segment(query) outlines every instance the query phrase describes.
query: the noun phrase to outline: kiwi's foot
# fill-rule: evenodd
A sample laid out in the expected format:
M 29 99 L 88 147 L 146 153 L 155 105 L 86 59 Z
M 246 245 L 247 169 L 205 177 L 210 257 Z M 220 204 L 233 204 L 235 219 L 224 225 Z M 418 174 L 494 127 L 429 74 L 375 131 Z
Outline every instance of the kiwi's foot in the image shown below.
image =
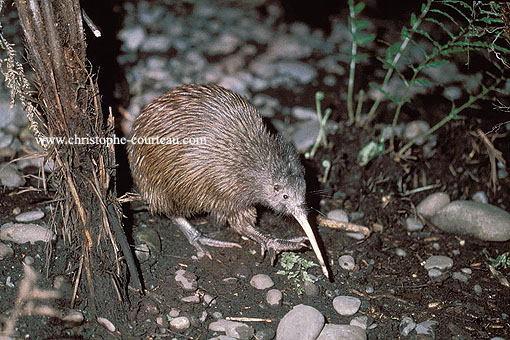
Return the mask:
M 197 257 L 200 258 L 206 256 L 211 259 L 212 259 L 210 252 L 203 248 L 202 245 L 227 248 L 231 247 L 235 247 L 242 248 L 239 244 L 232 242 L 225 241 L 221 241 L 205 237 L 192 225 L 183 217 L 177 217 L 172 219 L 178 226 L 184 234 L 188 240 L 190 244 L 194 246 L 197 252 Z
M 272 265 L 274 265 L 277 256 L 280 252 L 285 251 L 290 251 L 299 250 L 305 248 L 309 248 L 305 242 L 309 239 L 306 237 L 296 237 L 288 239 L 282 239 L 266 236 L 266 240 L 264 242 L 260 243 L 261 247 L 261 253 L 263 257 L 267 251 Z

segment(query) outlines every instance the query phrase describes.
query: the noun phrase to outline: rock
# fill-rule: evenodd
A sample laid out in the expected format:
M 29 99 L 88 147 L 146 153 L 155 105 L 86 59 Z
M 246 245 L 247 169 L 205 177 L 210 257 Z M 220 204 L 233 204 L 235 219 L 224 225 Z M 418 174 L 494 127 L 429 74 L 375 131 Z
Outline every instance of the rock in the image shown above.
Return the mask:
M 237 339 L 243 339 L 247 340 L 252 338 L 255 332 L 253 328 L 245 324 L 240 322 L 236 322 L 222 319 L 222 320 L 215 321 L 208 325 L 211 331 L 221 332 L 225 332 L 227 336 Z
M 333 307 L 340 315 L 345 316 L 349 316 L 353 315 L 358 312 L 361 305 L 361 300 L 358 298 L 350 296 L 338 296 L 333 299 Z
M 313 109 L 299 106 L 295 106 L 294 108 L 293 106 L 291 113 L 293 117 L 299 120 L 318 120 L 317 112 Z
M 117 36 L 123 41 L 122 49 L 127 52 L 136 52 L 144 41 L 146 40 L 146 33 L 143 27 L 139 26 L 136 26 L 122 29 Z
M 311 121 L 307 121 L 301 122 L 294 124 L 295 130 L 292 136 L 292 141 L 296 148 L 300 152 L 306 152 L 309 148 L 313 146 L 319 133 L 319 125 L 317 121 L 309 120 Z
M 355 266 L 355 262 L 354 258 L 350 255 L 343 255 L 339 257 L 339 263 L 340 267 L 344 269 L 349 271 L 353 270 Z
M 269 306 L 280 306 L 281 304 L 283 295 L 281 291 L 277 289 L 270 289 L 266 294 L 266 300 Z
M 446 206 L 450 202 L 450 198 L 448 194 L 443 192 L 436 192 L 438 193 L 431 194 L 418 204 L 417 209 L 418 214 L 427 219 L 434 215 L 437 211 Z
M 268 275 L 264 274 L 257 274 L 252 277 L 250 281 L 250 285 L 256 289 L 263 290 L 269 288 L 270 288 L 275 284 L 272 280 Z
M 190 295 L 192 296 L 188 296 L 181 298 L 181 301 L 186 303 L 199 304 L 200 302 L 200 297 L 196 295 Z
M 430 222 L 443 231 L 459 234 L 466 234 L 471 235 L 485 241 L 498 241 L 503 242 L 510 239 L 510 213 L 498 207 L 488 204 L 471 201 L 453 201 L 438 211 L 430 218 Z
M 297 61 L 280 61 L 275 64 L 277 74 L 281 76 L 290 78 L 295 80 L 302 84 L 306 84 L 311 82 L 317 75 L 317 71 L 311 66 L 305 63 Z
M 317 340 L 366 340 L 367 336 L 365 330 L 359 327 L 350 325 L 346 325 L 326 324 L 322 330 Z
M 344 210 L 340 209 L 336 209 L 329 211 L 327 215 L 327 218 L 340 222 L 349 222 L 349 218 L 347 213 Z
M 453 267 L 453 260 L 450 258 L 446 256 L 430 256 L 426 261 L 423 267 L 427 270 L 434 269 L 432 268 L 439 269 L 440 271 L 444 271 Z
M 467 283 L 468 279 L 468 277 L 462 273 L 458 272 L 454 272 L 452 275 L 452 278 L 455 280 L 465 283 Z
M 485 204 L 488 204 L 488 198 L 484 191 L 479 191 L 474 194 L 473 193 L 472 200 L 474 201 Z
M 426 122 L 425 121 L 417 120 L 418 121 L 413 121 L 407 124 L 403 132 L 403 138 L 406 140 L 410 140 L 416 137 L 429 130 L 430 129 L 430 125 Z M 420 145 L 424 144 L 425 140 L 425 139 L 421 138 L 417 140 L 416 145 Z
M 284 59 L 288 58 L 299 59 L 305 58 L 310 56 L 313 50 L 307 45 L 302 43 L 302 41 L 297 37 L 292 36 L 288 35 L 281 35 L 272 41 L 266 53 L 267 57 L 273 60 L 280 59 Z
M 304 291 L 305 295 L 310 296 L 317 296 L 319 293 L 319 289 L 317 285 L 312 282 L 308 281 L 306 281 L 303 283 Z
M 11 134 L 9 134 L 3 133 L 0 129 L 0 148 L 6 148 L 10 146 L 14 138 Z
M 405 228 L 409 231 L 411 232 L 415 231 L 419 231 L 423 229 L 424 226 L 421 220 L 417 218 L 409 217 L 405 220 L 404 224 Z
M 144 40 L 142 45 L 141 47 L 141 51 L 146 52 L 157 52 L 162 53 L 166 52 L 170 49 L 171 45 L 171 41 L 170 38 L 166 35 L 150 35 L 149 37 Z
M 431 279 L 435 279 L 440 278 L 443 274 L 443 272 L 438 269 L 434 268 L 428 271 L 428 275 Z
M 43 211 L 38 210 L 34 210 L 34 211 L 25 212 L 20 214 L 15 217 L 16 222 L 31 222 L 36 221 L 42 219 L 45 215 Z
M 267 327 L 257 331 L 255 339 L 258 340 L 273 340 L 276 335 L 275 331 L 271 328 Z
M 115 333 L 116 328 L 113 323 L 109 320 L 105 318 L 101 317 L 98 317 L 97 320 L 98 323 L 104 327 L 109 331 L 113 333 L 114 331 Z
M 0 239 L 2 240 L 9 241 L 21 244 L 29 242 L 32 244 L 39 241 L 45 242 L 49 242 L 55 239 L 56 237 L 52 230 L 49 229 L 36 224 L 24 224 L 18 223 L 14 224 L 11 222 L 5 224 L 0 227 Z
M 209 306 L 212 305 L 216 304 L 216 297 L 214 297 L 208 294 L 204 294 L 203 297 L 204 303 Z
M 0 180 L 2 185 L 7 187 L 11 189 L 19 187 L 25 184 L 25 180 L 20 174 L 17 169 L 14 165 L 10 164 L 2 163 L 4 164 L 0 164 Z
M 400 248 L 398 248 L 394 250 L 396 251 L 395 252 L 397 256 L 401 257 L 405 257 L 407 254 L 405 250 Z
M 416 324 L 411 317 L 405 316 L 401 321 L 399 325 L 399 330 L 401 335 L 405 337 L 407 336 L 416 328 Z
M 433 337 L 435 336 L 433 327 L 438 324 L 438 322 L 433 320 L 427 320 L 416 325 L 416 326 L 415 330 L 417 334 L 429 335 Z
M 352 326 L 356 326 L 362 329 L 366 330 L 368 326 L 368 317 L 365 315 L 361 316 L 354 317 L 350 322 L 351 327 Z
M 75 311 L 71 311 L 66 315 L 62 318 L 63 321 L 68 322 L 75 325 L 79 325 L 83 323 L 85 319 L 83 313 L 79 311 L 73 310 Z
M 14 253 L 13 249 L 8 245 L 1 242 L 0 243 L 0 260 L 2 260 L 13 255 Z
M 185 330 L 189 328 L 191 324 L 189 319 L 187 317 L 181 316 L 182 317 L 177 317 L 170 320 L 170 326 L 175 330 L 180 331 Z
M 283 317 L 278 325 L 276 335 L 276 340 L 315 340 L 320 333 L 325 323 L 323 315 L 316 309 L 306 305 L 301 304 L 296 306 Z
M 207 49 L 207 53 L 214 56 L 217 55 L 229 55 L 239 46 L 240 42 L 239 38 L 235 36 L 229 32 L 225 32 L 217 39 L 213 41 Z
M 190 272 L 181 269 L 181 270 L 176 271 L 175 278 L 175 280 L 180 287 L 187 291 L 194 291 L 196 290 L 198 285 L 196 279 L 196 275 Z

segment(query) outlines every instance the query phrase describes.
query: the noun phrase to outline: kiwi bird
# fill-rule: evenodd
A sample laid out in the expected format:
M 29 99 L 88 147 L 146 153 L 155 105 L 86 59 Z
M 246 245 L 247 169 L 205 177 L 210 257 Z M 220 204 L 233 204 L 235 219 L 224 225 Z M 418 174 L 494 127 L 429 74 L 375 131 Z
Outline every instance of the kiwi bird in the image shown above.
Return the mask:
M 198 256 L 210 255 L 201 245 L 225 247 L 240 246 L 236 243 L 215 240 L 204 236 L 185 219 L 199 213 L 210 213 L 220 225 L 228 224 L 237 232 L 259 243 L 263 254 L 267 251 L 274 255 L 281 251 L 302 249 L 308 239 L 325 275 L 330 276 L 313 230 L 307 219 L 305 200 L 306 186 L 304 178 L 304 169 L 294 148 L 279 135 L 270 134 L 256 108 L 237 93 L 216 85 L 200 85 L 192 84 L 178 87 L 167 92 L 146 105 L 133 123 L 131 141 L 128 145 L 128 156 L 134 182 L 142 198 L 146 200 L 152 213 L 165 214 L 174 221 L 197 251 Z M 277 212 L 294 216 L 303 229 L 307 237 L 280 239 L 259 232 L 255 227 L 257 205 L 263 205 Z

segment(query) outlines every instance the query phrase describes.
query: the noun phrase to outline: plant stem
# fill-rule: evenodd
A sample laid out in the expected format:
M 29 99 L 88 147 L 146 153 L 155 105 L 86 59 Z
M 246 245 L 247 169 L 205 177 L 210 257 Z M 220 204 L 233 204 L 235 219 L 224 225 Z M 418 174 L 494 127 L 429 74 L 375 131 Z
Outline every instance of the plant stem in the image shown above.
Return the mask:
M 428 12 L 433 1 L 434 0 L 428 0 L 421 13 L 409 31 L 409 33 L 400 46 L 399 51 L 395 55 L 387 72 L 383 81 L 381 89 L 386 92 L 388 83 L 391 78 L 392 74 L 404 51 L 411 40 L 413 35 L 413 32 L 417 29 Z M 376 111 L 381 101 L 384 96 L 380 95 L 376 100 L 369 111 L 367 119 L 367 123 L 373 120 Z
M 349 71 L 348 91 L 347 96 L 347 107 L 349 122 L 354 122 L 353 96 L 353 90 L 354 84 L 356 63 L 357 51 L 356 30 L 355 19 L 354 2 L 353 0 L 349 0 L 349 12 L 350 16 L 349 19 L 349 23 L 352 39 L 351 53 L 351 57 Z
M 496 89 L 503 79 L 501 76 L 500 78 L 496 79 L 495 83 L 489 87 L 483 87 L 482 91 L 478 95 L 470 97 L 464 104 L 457 108 L 453 103 L 450 113 L 434 126 L 430 129 L 418 136 L 414 138 L 401 148 L 397 154 L 398 157 L 401 157 L 411 146 L 415 144 L 417 140 L 424 138 L 428 136 L 433 133 L 451 120 L 461 118 L 457 115 L 465 109 L 472 106 L 474 102 L 484 97 L 488 93 Z

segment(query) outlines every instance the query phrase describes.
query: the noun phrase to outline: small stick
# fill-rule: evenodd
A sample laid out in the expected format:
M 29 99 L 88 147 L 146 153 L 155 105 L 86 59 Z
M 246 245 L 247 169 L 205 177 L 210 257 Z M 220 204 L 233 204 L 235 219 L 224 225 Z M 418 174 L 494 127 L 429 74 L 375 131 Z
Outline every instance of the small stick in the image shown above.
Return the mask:
M 226 320 L 232 321 L 247 322 L 266 322 L 270 323 L 274 321 L 273 320 L 265 318 L 260 318 L 242 317 L 226 317 Z
M 339 229 L 351 232 L 361 233 L 368 237 L 371 233 L 370 228 L 352 223 L 335 221 L 336 220 L 329 219 L 319 215 L 317 217 L 317 221 L 320 226 L 322 226 L 334 229 Z
M 86 14 L 86 13 L 82 8 L 82 12 L 83 18 L 85 22 L 91 30 L 93 32 L 94 36 L 98 38 L 101 37 L 101 32 L 98 27 L 94 24 L 90 17 Z

